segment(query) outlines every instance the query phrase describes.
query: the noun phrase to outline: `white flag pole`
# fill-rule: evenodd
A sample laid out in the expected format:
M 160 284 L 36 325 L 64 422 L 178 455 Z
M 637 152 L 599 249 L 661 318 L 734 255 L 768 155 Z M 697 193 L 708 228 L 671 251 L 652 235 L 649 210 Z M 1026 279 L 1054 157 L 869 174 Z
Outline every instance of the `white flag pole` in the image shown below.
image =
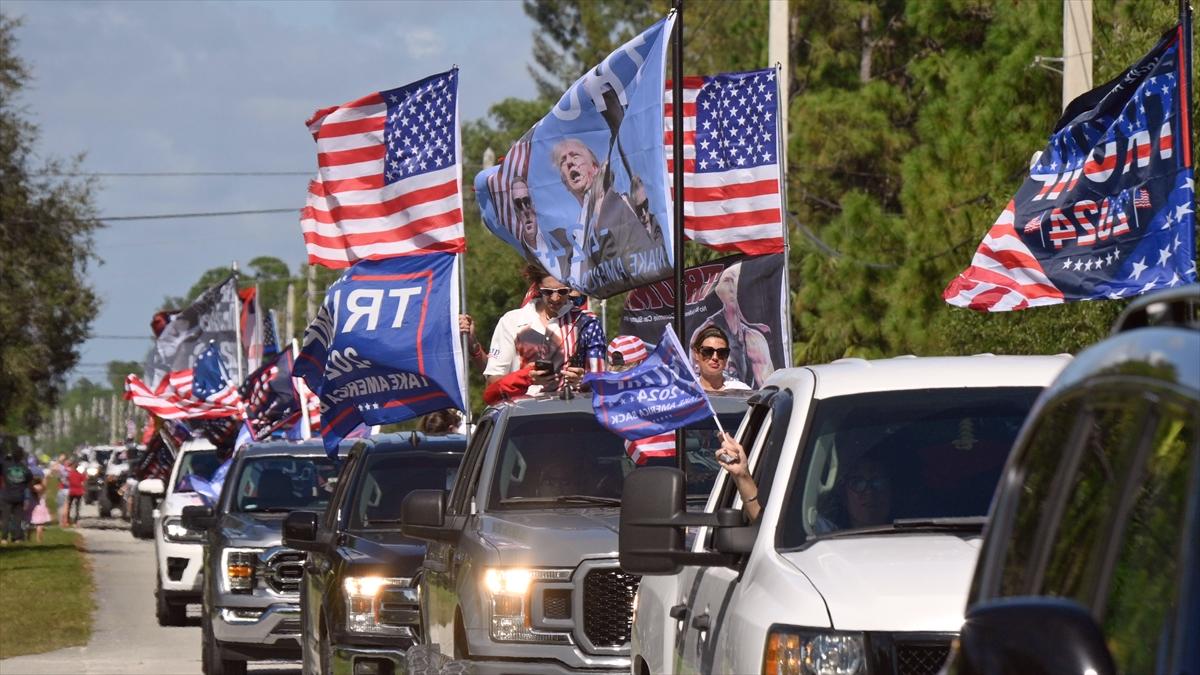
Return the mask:
M 308 402 L 308 395 L 309 391 L 303 378 L 293 376 L 293 385 L 297 392 L 301 409 L 302 423 L 301 428 L 301 438 L 307 440 L 312 437 L 311 428 L 311 420 L 309 415 Z M 297 339 L 292 338 L 291 343 L 293 362 L 299 355 L 300 350 Z
M 235 335 L 236 351 L 235 357 L 236 363 L 237 381 L 238 387 L 243 383 L 244 377 L 242 361 L 243 355 L 243 347 L 241 338 L 240 305 L 240 298 L 237 293 L 237 288 L 238 266 L 236 260 L 231 264 L 234 280 L 235 301 L 232 305 L 233 323 Z
M 775 66 L 776 70 L 776 97 L 780 104 L 779 112 L 776 116 L 777 125 L 776 138 L 779 142 L 777 158 L 779 169 L 779 185 L 782 235 L 783 239 L 783 268 L 782 272 L 783 290 L 783 331 L 785 340 L 784 345 L 784 367 L 792 367 L 792 299 L 790 283 L 790 227 L 788 219 L 787 196 L 786 161 L 787 144 L 786 133 L 787 85 L 782 80 L 785 74 L 782 64 L 777 62 Z

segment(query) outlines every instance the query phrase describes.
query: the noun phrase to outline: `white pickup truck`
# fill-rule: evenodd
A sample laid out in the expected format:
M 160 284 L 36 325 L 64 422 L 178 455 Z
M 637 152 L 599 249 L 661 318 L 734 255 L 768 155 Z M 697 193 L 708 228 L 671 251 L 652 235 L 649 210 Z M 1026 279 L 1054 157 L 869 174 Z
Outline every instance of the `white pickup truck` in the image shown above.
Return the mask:
M 620 528 L 620 562 L 624 571 L 644 575 L 636 600 L 631 642 L 632 674 L 723 673 L 914 675 L 937 672 L 960 625 L 988 507 L 1011 446 L 1036 397 L 1070 359 L 1065 356 L 1017 357 L 981 355 L 972 357 L 900 358 L 872 361 L 847 359 L 824 365 L 778 370 L 752 399 L 737 435 L 748 455 L 762 513 L 748 525 L 742 498 L 724 471 L 715 484 L 704 513 L 685 511 L 683 475 L 672 468 L 641 468 L 626 477 Z
M 190 530 L 182 525 L 181 513 L 185 506 L 205 504 L 204 498 L 191 487 L 189 477 L 195 475 L 208 480 L 219 465 L 217 449 L 206 439 L 192 439 L 183 443 L 174 462 L 163 500 L 154 514 L 154 536 L 157 570 L 155 594 L 157 619 L 160 625 L 168 626 L 185 624 L 187 604 L 199 604 L 201 600 L 201 573 L 203 558 L 203 532 Z

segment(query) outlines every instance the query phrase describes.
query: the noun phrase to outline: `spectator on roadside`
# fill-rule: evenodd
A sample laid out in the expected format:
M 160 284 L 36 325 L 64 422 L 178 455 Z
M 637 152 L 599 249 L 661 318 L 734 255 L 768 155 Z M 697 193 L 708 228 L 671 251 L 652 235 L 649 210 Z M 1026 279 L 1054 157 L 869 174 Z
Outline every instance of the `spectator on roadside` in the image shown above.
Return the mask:
M 26 463 L 24 450 L 6 438 L 5 457 L 0 462 L 0 471 L 4 479 L 4 486 L 0 493 L 0 543 L 15 542 L 21 541 L 25 536 L 24 521 L 24 507 L 26 499 L 26 492 L 33 479 L 33 474 Z
M 53 467 L 58 478 L 58 487 L 56 495 L 56 508 L 59 526 L 64 528 L 69 526 L 68 518 L 69 492 L 69 475 L 72 470 L 73 464 L 65 455 L 60 455 L 57 462 L 57 466 Z
M 86 474 L 79 469 L 78 465 L 72 465 L 68 478 L 68 521 L 69 525 L 73 525 L 78 522 L 81 503 L 85 493 L 86 485 Z
M 35 504 L 30 514 L 29 522 L 35 532 L 35 542 L 39 544 L 43 543 L 43 538 L 45 525 L 53 521 L 46 502 L 45 494 L 46 486 L 43 479 L 38 479 L 31 485 L 31 490 L 34 494 Z

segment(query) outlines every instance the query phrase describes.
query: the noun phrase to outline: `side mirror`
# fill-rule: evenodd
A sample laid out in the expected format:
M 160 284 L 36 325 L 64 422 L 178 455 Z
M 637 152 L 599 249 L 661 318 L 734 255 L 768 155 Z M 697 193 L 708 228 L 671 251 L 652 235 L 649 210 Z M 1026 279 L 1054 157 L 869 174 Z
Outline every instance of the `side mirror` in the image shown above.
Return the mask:
M 719 528 L 714 531 L 713 542 L 713 548 L 722 553 L 740 556 L 749 554 L 753 549 L 759 530 L 758 522 L 753 524 Z M 735 522 L 744 521 L 741 511 L 737 509 L 722 509 L 718 517 L 722 520 Z
M 672 555 L 684 552 L 684 528 L 670 523 L 685 511 L 685 476 L 679 469 L 664 467 L 642 467 L 634 470 L 627 475 L 624 481 L 619 534 L 619 561 L 623 570 L 636 574 L 674 574 L 680 571 L 682 564 Z
M 161 495 L 165 493 L 165 487 L 163 481 L 157 478 L 143 479 L 137 485 L 138 492 L 142 494 L 153 495 Z
M 414 538 L 439 541 L 452 541 L 458 538 L 457 530 L 445 527 L 445 503 L 447 495 L 446 490 L 428 489 L 410 491 L 405 497 L 401 505 L 401 529 L 403 533 Z
M 1027 675 L 1051 675 L 1059 673 L 1095 673 L 1099 675 L 1116 675 L 1116 669 L 1101 630 L 1087 610 L 1073 601 L 1046 597 L 1013 597 L 984 602 L 969 608 L 959 639 L 957 672 L 961 675 L 989 675 L 993 673 L 1021 673 Z
M 301 551 L 311 551 L 320 548 L 317 538 L 318 524 L 318 516 L 315 512 L 303 511 L 295 511 L 288 514 L 284 520 L 282 540 L 284 545 Z
M 184 527 L 191 530 L 196 530 L 200 531 L 207 530 L 215 524 L 215 518 L 213 509 L 208 506 L 199 506 L 193 505 L 183 507 L 181 515 L 181 521 Z

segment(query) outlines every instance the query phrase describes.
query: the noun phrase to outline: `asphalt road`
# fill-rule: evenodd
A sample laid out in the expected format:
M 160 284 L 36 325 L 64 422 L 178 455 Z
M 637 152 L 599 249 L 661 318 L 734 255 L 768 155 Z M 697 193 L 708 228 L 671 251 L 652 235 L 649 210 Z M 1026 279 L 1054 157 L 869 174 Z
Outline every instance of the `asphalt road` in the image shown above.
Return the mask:
M 91 639 L 86 646 L 67 648 L 43 654 L 0 660 L 0 674 L 6 675 L 191 674 L 201 672 L 201 634 L 197 608 L 189 609 L 190 625 L 181 627 L 158 626 L 154 611 L 155 560 L 153 541 L 132 538 L 126 523 L 118 519 L 99 519 L 95 506 L 84 507 L 80 524 L 96 584 L 96 611 Z M 299 672 L 299 664 L 277 663 L 251 664 L 251 671 L 263 675 L 293 675 Z

